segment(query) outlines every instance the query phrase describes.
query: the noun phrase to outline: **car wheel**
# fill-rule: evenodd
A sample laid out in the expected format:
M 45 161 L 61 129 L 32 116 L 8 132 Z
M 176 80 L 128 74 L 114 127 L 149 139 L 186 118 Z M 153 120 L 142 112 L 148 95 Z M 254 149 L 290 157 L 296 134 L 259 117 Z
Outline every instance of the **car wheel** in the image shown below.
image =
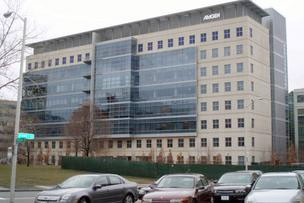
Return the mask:
M 84 198 L 82 198 L 77 202 L 80 203 L 89 203 L 87 199 L 83 197 Z
M 134 203 L 134 200 L 132 195 L 130 194 L 129 194 L 124 198 L 123 203 Z

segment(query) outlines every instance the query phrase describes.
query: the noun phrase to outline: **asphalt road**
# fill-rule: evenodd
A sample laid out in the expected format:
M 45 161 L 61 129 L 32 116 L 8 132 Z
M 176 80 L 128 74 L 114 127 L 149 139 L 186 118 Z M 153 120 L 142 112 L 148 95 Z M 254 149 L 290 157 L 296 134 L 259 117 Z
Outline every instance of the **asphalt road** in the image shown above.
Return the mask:
M 15 203 L 33 203 L 36 195 L 39 192 L 16 192 L 15 195 Z M 9 199 L 10 193 L 8 192 L 0 192 L 0 203 L 9 203 Z

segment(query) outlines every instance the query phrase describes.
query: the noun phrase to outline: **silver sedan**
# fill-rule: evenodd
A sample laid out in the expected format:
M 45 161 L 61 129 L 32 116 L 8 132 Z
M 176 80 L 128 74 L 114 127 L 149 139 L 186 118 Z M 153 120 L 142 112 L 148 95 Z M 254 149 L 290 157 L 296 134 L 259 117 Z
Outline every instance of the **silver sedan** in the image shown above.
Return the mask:
M 304 186 L 303 181 L 297 173 L 281 172 L 283 173 L 266 173 L 261 176 L 257 181 L 254 186 L 252 190 L 245 199 L 245 203 L 266 203 L 264 202 L 271 203 L 304 203 L 304 190 L 303 192 Z

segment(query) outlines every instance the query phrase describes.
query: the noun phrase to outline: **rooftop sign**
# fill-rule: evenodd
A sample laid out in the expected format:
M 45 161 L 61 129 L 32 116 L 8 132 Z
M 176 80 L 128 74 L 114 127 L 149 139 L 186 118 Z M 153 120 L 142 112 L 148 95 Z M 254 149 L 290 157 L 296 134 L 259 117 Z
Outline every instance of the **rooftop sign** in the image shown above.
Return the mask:
M 205 15 L 203 19 L 203 21 L 215 19 L 220 18 L 221 14 L 219 13 L 212 13 L 214 14 Z

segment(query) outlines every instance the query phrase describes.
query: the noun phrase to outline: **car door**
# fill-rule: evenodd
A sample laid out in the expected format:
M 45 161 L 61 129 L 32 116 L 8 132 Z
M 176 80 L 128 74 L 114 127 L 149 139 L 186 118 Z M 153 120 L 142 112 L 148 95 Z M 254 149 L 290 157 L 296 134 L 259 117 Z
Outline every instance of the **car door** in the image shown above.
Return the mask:
M 205 178 L 206 177 L 201 176 L 198 180 L 196 185 L 197 191 L 197 198 L 198 202 L 205 203 L 209 203 L 210 201 L 211 196 L 211 192 L 208 182 Z
M 92 197 L 93 203 L 99 203 L 101 202 L 106 203 L 110 203 L 110 195 L 108 191 L 109 183 L 108 178 L 106 176 L 102 176 L 98 178 L 94 185 L 99 185 L 103 187 L 96 189 L 92 189 Z
M 110 184 L 108 188 L 109 199 L 111 203 L 122 202 L 123 199 L 125 194 L 125 190 L 124 187 L 125 185 L 123 180 L 117 176 L 115 176 L 109 175 L 108 178 L 109 184 Z

